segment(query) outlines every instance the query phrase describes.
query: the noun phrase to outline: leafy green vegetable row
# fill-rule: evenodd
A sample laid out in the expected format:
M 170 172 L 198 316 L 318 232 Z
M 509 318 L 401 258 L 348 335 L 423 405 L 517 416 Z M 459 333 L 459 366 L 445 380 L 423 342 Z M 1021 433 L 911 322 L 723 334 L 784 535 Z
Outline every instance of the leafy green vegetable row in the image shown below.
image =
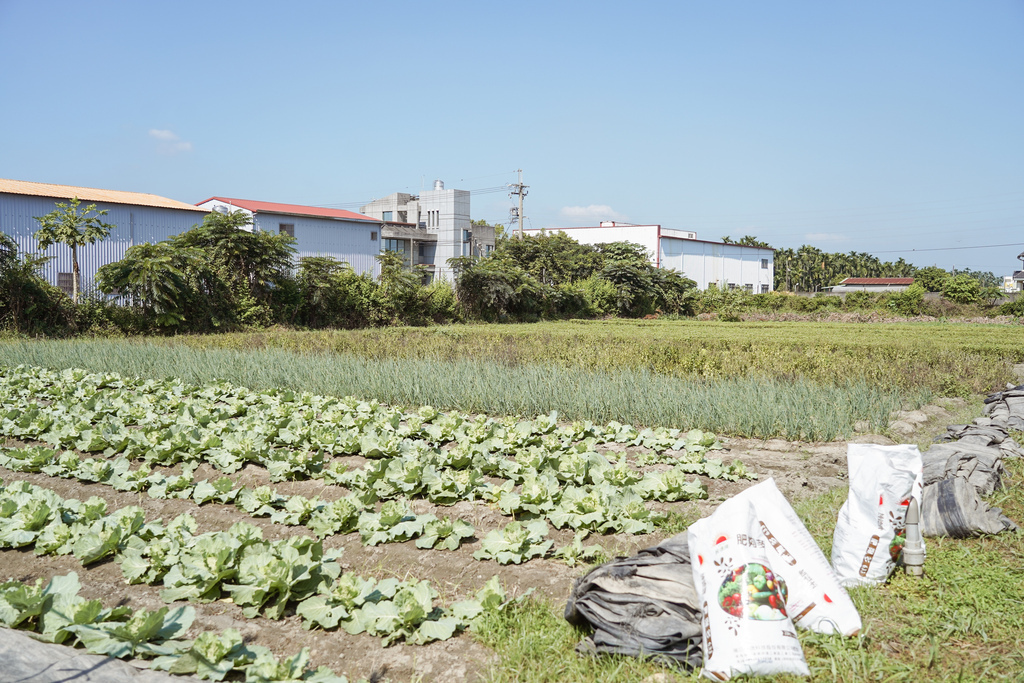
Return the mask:
M 483 610 L 482 603 L 491 599 L 486 591 L 477 599 L 455 604 L 448 610 L 432 605 L 436 593 L 426 581 L 366 580 L 350 574 L 342 575 L 337 559 L 342 551 L 324 551 L 321 542 L 303 535 L 277 541 L 263 541 L 261 529 L 246 523 L 236 523 L 227 530 L 196 535 L 197 523 L 191 515 L 180 515 L 166 525 L 159 521 L 146 523 L 141 508 L 128 506 L 106 515 L 106 502 L 97 496 L 85 501 L 64 499 L 53 491 L 24 482 L 16 482 L 0 488 L 0 548 L 34 547 L 35 554 L 72 554 L 85 565 L 113 556 L 128 583 L 163 584 L 161 596 L 167 603 L 182 599 L 204 603 L 220 599 L 226 592 L 248 617 L 281 618 L 288 608 L 294 608 L 307 628 L 325 623 L 314 609 L 324 603 L 341 608 L 333 613 L 348 632 L 383 636 L 386 645 L 401 637 L 413 644 L 448 638 L 465 627 Z M 495 582 L 489 591 L 500 591 Z
M 245 644 L 238 630 L 229 629 L 221 633 L 203 632 L 194 640 L 181 639 L 194 622 L 195 610 L 191 606 L 165 607 L 152 611 L 124 606 L 104 608 L 99 600 L 87 600 L 79 595 L 81 588 L 77 573 L 54 577 L 44 585 L 41 578 L 32 585 L 12 580 L 0 583 L 0 625 L 28 631 L 41 641 L 84 647 L 88 652 L 118 658 L 155 657 L 151 668 L 183 674 L 193 674 L 202 679 L 220 681 L 233 672 L 243 673 L 248 683 L 268 683 L 272 681 L 304 681 L 308 683 L 347 683 L 347 677 L 335 675 L 329 668 L 308 669 L 309 649 L 304 647 L 298 655 L 278 660 L 267 647 Z
M 530 459 L 530 449 L 538 449 L 549 458 L 563 450 L 590 451 L 599 444 L 626 444 L 649 449 L 637 460 L 640 465 L 678 460 L 666 450 L 685 451 L 687 463 L 700 463 L 704 453 L 719 446 L 713 435 L 695 430 L 686 433 L 666 428 L 640 430 L 614 422 L 602 427 L 584 421 L 560 426 L 554 413 L 531 420 L 500 419 L 439 412 L 428 406 L 409 413 L 371 401 L 280 392 L 257 393 L 222 383 L 193 387 L 176 380 L 131 380 L 112 374 L 90 374 L 80 370 L 55 371 L 22 366 L 0 368 L 0 434 L 45 442 L 57 447 L 144 459 L 167 465 L 199 458 L 230 474 L 249 460 L 265 465 L 274 480 L 312 476 L 322 469 L 331 455 L 359 454 L 372 459 L 398 456 L 418 447 L 436 450 L 443 466 L 464 470 L 477 455 L 521 455 L 517 460 Z M 743 475 L 742 471 L 730 472 L 719 463 L 720 475 Z
M 279 494 L 266 486 L 250 489 L 244 486 L 236 488 L 227 476 L 211 482 L 207 480 L 194 481 L 192 467 L 186 465 L 181 475 L 168 475 L 153 471 L 146 465 L 132 470 L 128 459 L 121 457 L 110 459 L 83 457 L 72 451 L 61 453 L 45 447 L 34 446 L 20 449 L 0 448 L 0 466 L 20 473 L 43 473 L 51 476 L 107 485 L 119 491 L 146 492 L 156 499 L 191 499 L 200 504 L 212 501 L 232 504 L 255 517 L 269 516 L 272 522 L 293 526 L 305 524 L 322 538 L 336 533 L 360 532 L 363 542 L 368 545 L 417 539 L 417 547 L 456 550 L 463 540 L 473 535 L 474 528 L 466 522 L 427 514 L 415 515 L 404 501 L 387 501 L 379 512 L 375 512 L 372 505 L 352 495 L 334 502 L 299 495 L 287 496 Z
M 132 471 L 126 458 L 116 458 L 112 461 L 80 457 L 71 451 L 59 455 L 50 449 L 36 446 L 19 449 L 0 448 L 0 466 L 19 472 L 40 472 L 54 476 L 104 484 L 121 491 L 139 491 L 148 490 L 150 497 L 191 499 L 201 504 L 213 500 L 223 503 L 234 502 L 237 506 L 255 516 L 269 514 L 272 521 L 292 525 L 304 524 L 321 536 L 358 531 L 366 544 L 375 545 L 384 542 L 399 542 L 415 538 L 417 547 L 455 550 L 474 533 L 473 526 L 461 520 L 439 519 L 432 515 L 414 515 L 404 500 L 385 501 L 379 512 L 372 512 L 356 497 L 351 495 L 330 503 L 301 496 L 281 496 L 268 487 L 246 488 L 231 488 L 232 481 L 225 477 L 211 483 L 205 480 L 193 484 L 189 473 L 169 476 L 138 469 Z M 529 533 L 524 534 L 520 523 L 512 522 L 503 529 L 491 531 L 482 541 L 482 549 L 473 555 L 480 560 L 494 559 L 501 564 L 516 563 L 546 555 L 554 543 L 546 539 L 548 529 L 544 521 L 534 522 Z M 577 533 L 572 544 L 554 551 L 553 556 L 574 565 L 578 561 L 597 558 L 604 550 L 598 546 L 581 546 L 588 532 Z M 636 514 L 649 514 L 642 506 L 636 509 Z M 0 545 L 5 541 L 0 530 Z
M 704 454 L 717 445 L 713 436 L 695 430 L 684 435 L 675 430 L 643 430 L 615 423 L 602 428 L 586 423 L 558 426 L 555 414 L 521 422 L 439 413 L 428 406 L 408 415 L 372 402 L 275 392 L 257 394 L 218 383 L 193 388 L 174 381 L 123 380 L 115 375 L 92 375 L 72 370 L 58 372 L 18 366 L 0 384 L 0 431 L 22 438 L 40 438 L 51 443 L 103 451 L 110 464 L 65 453 L 50 464 L 42 452 L 16 469 L 35 466 L 50 474 L 134 486 L 144 480 L 151 495 L 232 502 L 251 514 L 268 515 L 281 523 L 304 524 L 320 536 L 358 531 L 367 544 L 418 537 L 422 543 L 456 547 L 469 530 L 458 522 L 414 515 L 394 504 L 378 513 L 368 510 L 376 501 L 423 497 L 441 506 L 480 499 L 493 502 L 507 515 L 545 518 L 557 528 L 570 528 L 582 533 L 650 533 L 658 517 L 644 506 L 644 500 L 672 501 L 706 497 L 706 490 L 694 473 L 736 480 L 747 475 L 741 463 L 725 464 Z M 129 470 L 130 444 L 148 444 L 143 457 L 154 463 L 207 461 L 229 470 L 241 463 L 224 463 L 223 442 L 239 423 L 246 425 L 245 452 L 237 455 L 263 463 L 274 479 L 316 477 L 348 488 L 353 494 L 329 504 L 299 496 L 280 496 L 267 487 L 235 492 L 229 479 L 193 483 L 190 470 L 171 477 Z M 674 466 L 662 472 L 639 472 L 622 457 L 616 465 L 596 451 L 598 444 L 612 442 L 645 446 L 637 462 L 670 462 Z M 275 437 L 310 448 L 297 434 L 337 435 L 348 429 L 351 449 L 334 439 L 332 449 L 307 452 L 286 448 L 263 448 Z M 351 472 L 339 461 L 327 462 L 330 453 L 357 451 L 375 459 Z M 170 414 L 162 418 L 128 400 L 133 396 Z M 112 428 L 110 420 L 135 417 L 138 429 Z M 53 402 L 42 406 L 33 392 L 37 392 Z

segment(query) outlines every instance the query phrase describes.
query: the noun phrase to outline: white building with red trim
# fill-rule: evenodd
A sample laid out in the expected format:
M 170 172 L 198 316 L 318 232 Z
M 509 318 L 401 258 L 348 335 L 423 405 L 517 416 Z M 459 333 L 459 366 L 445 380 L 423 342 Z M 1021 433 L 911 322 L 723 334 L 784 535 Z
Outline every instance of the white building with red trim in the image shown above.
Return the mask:
M 597 226 L 555 228 L 543 230 L 527 229 L 524 233 L 536 235 L 545 232 L 562 232 L 582 244 L 592 245 L 622 241 L 637 244 L 645 249 L 655 267 L 674 270 L 695 281 L 702 291 L 712 284 L 733 289 L 742 288 L 753 293 L 773 292 L 774 274 L 774 249 L 696 239 L 696 232 L 664 228 L 660 225 L 635 225 L 606 221 Z
M 289 234 L 296 239 L 296 259 L 308 256 L 328 256 L 347 263 L 358 273 L 379 274 L 379 264 L 375 258 L 382 250 L 381 220 L 346 210 L 215 196 L 196 204 L 204 210 L 225 212 L 242 211 L 251 217 L 254 229 L 268 232 Z
M 914 283 L 914 278 L 910 277 L 848 277 L 830 289 L 832 293 L 845 293 L 857 291 L 878 292 L 899 292 L 907 290 Z

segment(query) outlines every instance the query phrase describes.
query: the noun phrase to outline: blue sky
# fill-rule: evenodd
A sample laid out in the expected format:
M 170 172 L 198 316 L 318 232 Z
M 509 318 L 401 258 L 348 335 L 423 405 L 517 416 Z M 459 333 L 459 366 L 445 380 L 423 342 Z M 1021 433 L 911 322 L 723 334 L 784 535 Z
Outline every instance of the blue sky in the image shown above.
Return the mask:
M 1024 248 L 1024 3 L 1019 0 L 860 2 L 293 2 L 139 2 L 0 0 L 0 177 L 153 193 L 193 203 L 213 195 L 350 208 L 396 191 L 416 192 L 443 178 L 447 187 L 472 190 L 473 217 L 505 223 L 511 201 L 500 187 L 525 171 L 527 227 L 548 228 L 612 220 L 694 230 L 702 240 L 753 235 L 775 246 L 872 253 L 883 259 L 1010 274 Z

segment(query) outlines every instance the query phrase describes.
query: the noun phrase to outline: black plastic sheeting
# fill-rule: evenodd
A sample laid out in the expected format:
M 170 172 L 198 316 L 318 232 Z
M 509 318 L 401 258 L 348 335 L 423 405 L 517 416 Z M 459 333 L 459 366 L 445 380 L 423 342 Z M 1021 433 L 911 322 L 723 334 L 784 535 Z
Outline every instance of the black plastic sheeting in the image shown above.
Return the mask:
M 593 634 L 580 643 L 577 649 L 582 653 L 608 653 L 650 658 L 689 670 L 699 667 L 703 662 L 699 601 L 693 580 L 686 534 L 683 533 L 628 558 L 619 558 L 598 567 L 576 581 L 565 609 L 565 617 L 571 624 L 593 628 Z
M 1017 525 L 1003 514 L 999 508 L 989 507 L 980 497 L 977 490 L 965 478 L 955 477 L 924 487 L 920 521 L 921 533 L 925 536 L 944 536 L 956 538 L 963 538 L 983 534 L 994 534 L 1017 529 Z
M 1002 478 L 1005 472 L 1003 459 L 1021 457 L 1024 453 L 1009 435 L 1009 430 L 1024 428 L 1024 384 L 1001 392 L 995 392 L 986 399 L 985 416 L 975 420 L 971 425 L 949 425 L 946 437 L 922 454 L 924 488 L 921 509 L 921 531 L 924 536 L 947 536 L 957 538 L 1016 530 L 1018 526 L 1005 516 L 999 508 L 991 508 L 981 499 L 1002 488 Z

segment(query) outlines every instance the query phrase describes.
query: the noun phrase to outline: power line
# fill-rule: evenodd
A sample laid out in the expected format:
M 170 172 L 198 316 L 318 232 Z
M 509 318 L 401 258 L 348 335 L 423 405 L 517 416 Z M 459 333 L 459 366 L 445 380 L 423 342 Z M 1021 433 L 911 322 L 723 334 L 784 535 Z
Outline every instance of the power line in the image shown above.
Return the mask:
M 509 186 L 512 188 L 508 195 L 510 199 L 518 195 L 518 207 L 510 207 L 509 225 L 511 228 L 514 224 L 518 224 L 519 237 L 523 238 L 524 222 L 525 217 L 523 206 L 523 200 L 528 193 L 526 185 L 522 181 L 522 170 L 517 170 L 518 176 L 518 183 Z M 515 228 L 513 228 L 513 233 L 515 232 Z
M 874 251 L 873 254 L 898 253 L 937 251 L 962 250 L 970 249 L 993 248 L 1015 246 L 1024 246 L 1024 243 L 1009 243 L 1005 244 L 983 245 L 957 247 L 935 248 L 929 248 L 915 249 L 915 248 L 899 250 Z
M 830 213 L 840 213 L 847 216 L 852 212 L 870 212 L 888 209 L 907 210 L 914 211 L 913 207 L 917 207 L 954 202 L 977 203 L 989 198 L 1014 196 L 1023 198 L 1024 192 L 1020 191 L 1014 191 L 988 195 L 984 195 L 969 199 L 956 198 L 926 201 L 922 202 L 885 204 L 847 208 L 810 209 L 787 211 L 740 213 L 718 218 L 720 220 L 746 220 L 750 217 L 755 218 L 770 216 L 781 216 L 780 220 L 786 220 L 791 216 L 801 214 Z M 716 220 L 714 215 L 692 215 L 687 217 L 692 220 Z M 1013 199 L 1004 199 L 1000 201 L 1018 201 Z M 941 211 L 941 206 L 935 208 Z

